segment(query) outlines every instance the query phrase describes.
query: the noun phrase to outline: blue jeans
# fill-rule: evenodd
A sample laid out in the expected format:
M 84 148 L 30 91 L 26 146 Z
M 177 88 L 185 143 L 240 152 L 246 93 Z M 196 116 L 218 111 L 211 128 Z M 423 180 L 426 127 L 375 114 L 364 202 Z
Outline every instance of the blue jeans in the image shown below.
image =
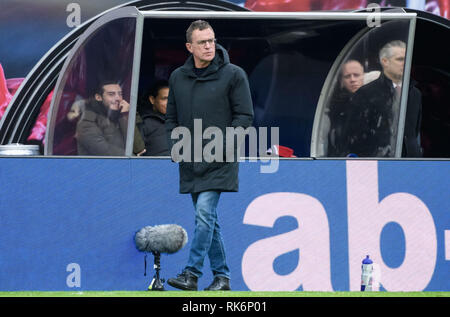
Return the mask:
M 221 276 L 229 278 L 230 274 L 226 261 L 223 239 L 221 233 L 216 210 L 220 195 L 220 192 L 214 191 L 208 191 L 204 192 L 191 194 L 195 210 L 195 228 L 188 261 L 185 270 L 189 271 L 198 277 L 202 277 L 202 270 L 205 257 L 208 255 L 212 272 L 214 276 Z

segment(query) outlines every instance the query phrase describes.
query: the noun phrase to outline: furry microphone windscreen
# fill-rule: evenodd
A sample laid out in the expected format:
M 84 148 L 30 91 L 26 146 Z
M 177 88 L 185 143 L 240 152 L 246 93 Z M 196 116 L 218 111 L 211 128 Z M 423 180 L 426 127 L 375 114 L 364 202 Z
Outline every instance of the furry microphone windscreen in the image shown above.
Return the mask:
M 164 224 L 166 225 L 146 226 L 138 231 L 135 236 L 135 243 L 138 250 L 144 252 L 150 252 L 167 253 L 169 254 L 174 253 L 184 247 L 188 240 L 187 233 L 181 226 L 172 224 Z

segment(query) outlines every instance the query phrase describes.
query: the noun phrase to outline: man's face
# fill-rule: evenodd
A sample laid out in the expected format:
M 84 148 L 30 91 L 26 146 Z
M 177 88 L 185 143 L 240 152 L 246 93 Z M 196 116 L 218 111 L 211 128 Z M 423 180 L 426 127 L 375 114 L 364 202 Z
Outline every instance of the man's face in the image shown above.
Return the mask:
M 186 43 L 186 46 L 189 52 L 192 53 L 196 68 L 202 68 L 208 66 L 210 62 L 214 59 L 215 55 L 215 35 L 211 27 L 206 29 L 202 30 L 197 29 L 193 31 L 192 36 L 192 43 Z
M 158 94 L 156 97 L 152 96 L 149 97 L 150 101 L 154 108 L 154 109 L 163 114 L 166 114 L 167 103 L 168 99 L 169 90 L 168 86 L 163 88 L 159 89 Z
M 364 71 L 362 65 L 358 62 L 352 61 L 343 65 L 342 72 L 342 83 L 345 89 L 352 93 L 356 92 L 363 84 L 364 75 Z
M 383 68 L 383 70 L 387 77 L 394 81 L 401 81 L 402 79 L 404 66 L 405 56 L 405 52 L 406 52 L 405 48 L 397 47 L 393 47 L 391 52 L 394 54 L 389 58 L 384 58 L 381 60 Z
M 119 108 L 120 104 L 123 99 L 122 94 L 122 90 L 119 84 L 109 84 L 103 86 L 103 92 L 101 96 L 98 94 L 95 95 L 95 99 L 100 102 L 101 102 L 108 108 L 112 110 L 119 110 Z

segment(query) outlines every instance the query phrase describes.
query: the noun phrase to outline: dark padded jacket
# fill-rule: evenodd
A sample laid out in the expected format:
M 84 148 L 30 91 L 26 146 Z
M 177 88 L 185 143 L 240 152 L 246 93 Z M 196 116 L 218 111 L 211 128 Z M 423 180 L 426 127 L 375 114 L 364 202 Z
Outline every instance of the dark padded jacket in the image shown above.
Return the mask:
M 199 78 L 194 71 L 194 63 L 193 56 L 189 57 L 184 65 L 175 70 L 171 75 L 169 81 L 169 93 L 166 117 L 166 126 L 169 149 L 180 140 L 171 140 L 171 133 L 177 127 L 186 127 L 191 133 L 191 157 L 190 162 L 183 161 L 179 163 L 180 187 L 180 193 L 195 193 L 209 190 L 228 191 L 238 191 L 238 161 L 226 162 L 225 153 L 226 127 L 239 127 L 246 128 L 252 125 L 253 117 L 253 108 L 247 76 L 243 69 L 231 63 L 225 49 L 219 45 L 216 45 L 216 56 Z M 194 119 L 201 119 L 202 132 L 209 127 L 216 127 L 222 130 L 224 155 L 223 162 L 206 162 L 202 155 L 201 162 L 194 162 Z M 212 140 L 202 140 L 202 148 Z
M 128 112 L 121 114 L 119 118 L 116 122 L 112 121 L 108 118 L 106 108 L 100 103 L 93 100 L 87 104 L 82 116 L 77 125 L 76 134 L 78 150 L 78 155 L 120 156 L 125 155 L 126 134 L 128 121 Z
M 348 123 L 348 128 L 350 141 L 349 153 L 354 153 L 361 157 L 394 157 L 394 149 L 393 138 L 397 133 L 397 127 L 398 123 L 393 119 L 394 91 L 392 81 L 382 74 L 378 79 L 360 88 L 355 94 L 349 106 L 351 113 Z M 403 156 L 414 157 L 418 157 L 422 156 L 422 149 L 419 143 L 419 137 L 421 121 L 421 93 L 414 85 L 413 79 L 411 80 L 408 93 L 408 98 L 403 141 Z
M 136 123 L 144 141 L 146 150 L 144 156 L 169 156 L 170 154 L 168 149 L 166 132 L 165 125 L 165 116 L 158 112 L 151 110 L 146 111 L 142 111 L 141 115 L 137 116 Z

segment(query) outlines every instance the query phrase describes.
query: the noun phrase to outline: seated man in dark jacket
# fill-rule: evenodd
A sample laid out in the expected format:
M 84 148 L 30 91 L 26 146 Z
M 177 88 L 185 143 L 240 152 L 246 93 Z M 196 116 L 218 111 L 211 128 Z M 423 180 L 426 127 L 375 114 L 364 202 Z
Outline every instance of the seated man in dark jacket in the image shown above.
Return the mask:
M 390 41 L 380 50 L 379 57 L 383 71 L 378 79 L 360 88 L 356 93 L 352 100 L 349 124 L 349 143 L 348 152 L 361 157 L 394 157 L 396 151 L 400 109 L 400 100 L 406 48 L 405 42 L 400 41 Z M 403 141 L 403 156 L 412 157 L 422 157 L 422 150 L 419 140 L 421 117 L 421 94 L 411 81 L 408 90 L 408 100 Z
M 99 86 L 94 96 L 86 105 L 81 118 L 77 124 L 76 133 L 78 151 L 78 155 L 94 155 L 121 156 L 125 155 L 125 147 L 127 134 L 128 116 L 130 105 L 122 98 L 122 89 L 119 83 L 115 81 L 104 81 Z
M 330 101 L 328 115 L 331 122 L 330 130 L 328 136 L 328 145 L 327 156 L 332 157 L 338 157 L 347 155 L 343 149 L 346 149 L 348 141 L 347 135 L 346 133 L 347 115 L 351 99 L 359 88 L 364 84 L 364 69 L 362 65 L 358 60 L 350 59 L 342 64 L 339 76 L 339 86 L 333 94 Z
M 165 124 L 165 117 L 169 90 L 168 81 L 164 80 L 159 80 L 153 84 L 147 92 L 143 102 L 138 109 L 139 114 L 136 119 L 136 124 L 144 140 L 146 149 L 145 156 L 169 156 L 170 154 L 168 148 Z

